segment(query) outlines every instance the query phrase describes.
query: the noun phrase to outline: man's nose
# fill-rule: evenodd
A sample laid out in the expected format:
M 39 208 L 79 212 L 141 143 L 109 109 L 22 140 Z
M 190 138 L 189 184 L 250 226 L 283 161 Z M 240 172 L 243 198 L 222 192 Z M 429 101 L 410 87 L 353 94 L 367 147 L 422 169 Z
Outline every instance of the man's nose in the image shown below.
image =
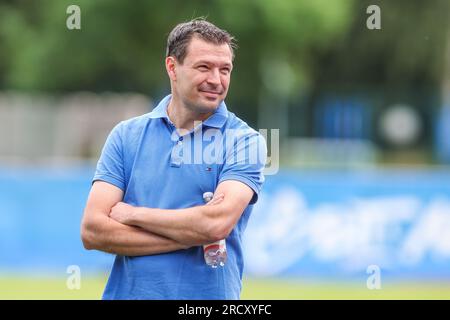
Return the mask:
M 207 78 L 208 83 L 212 84 L 217 86 L 221 84 L 220 77 L 220 73 L 218 69 L 212 69 L 210 73 L 209 72 L 208 80 Z

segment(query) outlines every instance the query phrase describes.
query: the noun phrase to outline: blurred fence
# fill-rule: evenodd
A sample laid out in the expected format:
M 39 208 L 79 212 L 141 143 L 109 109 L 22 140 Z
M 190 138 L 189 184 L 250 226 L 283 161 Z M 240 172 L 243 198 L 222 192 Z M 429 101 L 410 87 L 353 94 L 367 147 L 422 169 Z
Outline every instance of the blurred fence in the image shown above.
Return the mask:
M 290 127 L 299 129 L 290 131 L 283 127 L 279 128 L 268 123 L 266 127 L 280 129 L 282 154 L 280 158 L 282 165 L 301 167 L 308 166 L 334 166 L 347 167 L 355 165 L 370 165 L 383 164 L 382 159 L 388 145 L 390 150 L 408 153 L 412 152 L 423 153 L 416 158 L 407 156 L 402 157 L 405 163 L 426 164 L 450 164 L 450 108 L 446 106 L 430 109 L 429 114 L 433 115 L 428 121 L 412 106 L 407 104 L 385 105 L 374 98 L 346 96 L 325 95 L 313 105 L 290 106 L 298 111 L 289 118 Z M 115 124 L 123 120 L 149 112 L 153 104 L 150 98 L 144 95 L 111 93 L 98 94 L 83 92 L 75 94 L 51 96 L 2 92 L 0 96 L 0 143 L 0 163 L 64 163 L 88 159 L 97 159 L 107 135 Z M 240 106 L 228 106 L 238 112 Z M 270 118 L 271 110 L 266 116 Z
M 441 109 L 439 113 L 436 114 L 435 139 L 435 152 L 438 159 L 442 163 L 450 164 L 450 104 Z

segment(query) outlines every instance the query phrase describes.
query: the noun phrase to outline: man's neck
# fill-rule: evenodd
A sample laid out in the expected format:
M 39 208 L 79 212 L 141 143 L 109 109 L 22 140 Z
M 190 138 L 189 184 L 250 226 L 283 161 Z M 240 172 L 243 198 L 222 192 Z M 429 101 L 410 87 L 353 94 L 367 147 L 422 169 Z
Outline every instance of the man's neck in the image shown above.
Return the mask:
M 191 110 L 184 105 L 180 100 L 172 96 L 169 104 L 167 108 L 167 113 L 170 120 L 175 126 L 177 129 L 192 130 L 196 121 L 203 121 L 209 117 L 213 112 L 207 113 L 196 113 Z

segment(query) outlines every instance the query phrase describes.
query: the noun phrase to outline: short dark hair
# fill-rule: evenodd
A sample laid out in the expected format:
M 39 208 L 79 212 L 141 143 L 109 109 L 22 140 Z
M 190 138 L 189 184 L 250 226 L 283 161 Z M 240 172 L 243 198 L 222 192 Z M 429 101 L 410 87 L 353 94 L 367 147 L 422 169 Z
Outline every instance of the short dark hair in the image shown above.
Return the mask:
M 224 44 L 228 44 L 230 48 L 233 57 L 234 59 L 234 51 L 237 47 L 235 38 L 226 31 L 219 28 L 213 24 L 207 21 L 203 18 L 198 18 L 190 21 L 178 24 L 170 33 L 167 40 L 166 57 L 171 56 L 175 57 L 182 64 L 187 53 L 187 48 L 191 39 L 195 35 L 208 42 L 219 45 Z

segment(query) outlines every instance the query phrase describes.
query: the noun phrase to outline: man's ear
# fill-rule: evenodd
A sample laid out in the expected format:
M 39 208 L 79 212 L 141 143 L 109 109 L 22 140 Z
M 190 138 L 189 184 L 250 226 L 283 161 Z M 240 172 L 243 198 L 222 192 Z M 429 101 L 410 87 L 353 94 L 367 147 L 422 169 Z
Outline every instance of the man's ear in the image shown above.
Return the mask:
M 172 81 L 176 81 L 176 71 L 175 73 L 177 62 L 175 58 L 171 56 L 167 56 L 165 60 L 166 69 L 169 77 Z

